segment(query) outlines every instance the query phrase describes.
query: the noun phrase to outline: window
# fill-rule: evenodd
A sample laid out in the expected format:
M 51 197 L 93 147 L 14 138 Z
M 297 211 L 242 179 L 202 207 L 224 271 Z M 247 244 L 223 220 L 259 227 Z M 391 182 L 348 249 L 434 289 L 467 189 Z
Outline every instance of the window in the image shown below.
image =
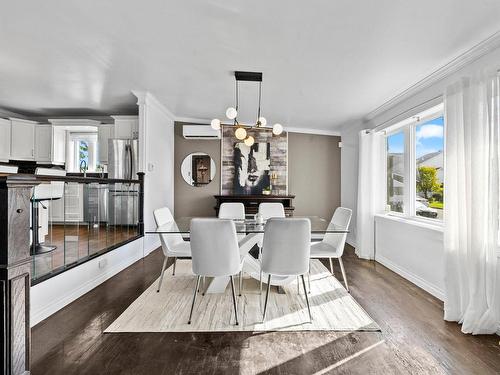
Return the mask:
M 73 172 L 83 172 L 85 170 L 89 172 L 96 172 L 97 150 L 97 133 L 81 133 L 71 132 L 68 138 L 67 149 L 67 164 L 69 167 L 68 171 Z
M 87 141 L 83 140 L 81 140 L 77 141 L 78 145 L 77 144 L 78 154 L 77 162 L 80 167 L 80 168 L 82 172 L 82 168 L 87 168 L 88 170 L 89 158 L 89 146 Z
M 442 220 L 444 203 L 444 127 L 443 104 L 439 105 L 390 127 L 386 132 L 386 204 L 389 211 L 412 217 L 421 217 L 434 220 Z
M 404 134 L 401 130 L 400 132 L 387 136 L 387 158 L 386 162 L 387 168 L 387 205 L 389 205 L 391 211 L 403 213 L 404 203 L 404 159 L 405 139 Z
M 444 118 L 445 117 L 441 116 L 416 126 L 415 130 L 416 194 L 415 211 L 416 215 L 425 217 L 442 219 L 444 191 Z

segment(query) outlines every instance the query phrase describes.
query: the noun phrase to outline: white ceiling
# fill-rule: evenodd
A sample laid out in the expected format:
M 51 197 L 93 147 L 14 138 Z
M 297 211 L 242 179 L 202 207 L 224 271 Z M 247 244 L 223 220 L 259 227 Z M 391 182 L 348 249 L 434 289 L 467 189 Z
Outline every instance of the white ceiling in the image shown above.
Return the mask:
M 175 116 L 195 118 L 223 117 L 225 108 L 234 103 L 234 70 L 262 71 L 264 75 L 263 92 L 263 113 L 270 122 L 280 122 L 286 126 L 321 129 L 331 129 L 347 121 L 359 118 L 500 29 L 500 2 L 495 0 L 431 0 L 407 1 L 396 0 L 250 1 L 213 0 L 141 1 L 124 0 L 4 1 L 0 14 L 0 107 L 36 115 L 64 115 L 129 113 L 136 110 L 132 89 L 151 91 Z M 254 97 L 243 93 L 241 107 L 248 113 L 255 112 Z

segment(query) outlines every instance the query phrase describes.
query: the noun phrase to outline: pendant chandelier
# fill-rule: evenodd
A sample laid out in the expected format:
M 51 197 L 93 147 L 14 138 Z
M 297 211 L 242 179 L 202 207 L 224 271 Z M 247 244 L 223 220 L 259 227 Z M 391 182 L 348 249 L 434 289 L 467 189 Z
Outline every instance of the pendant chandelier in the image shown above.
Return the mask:
M 261 98 L 262 76 L 262 72 L 248 72 L 236 71 L 235 74 L 236 85 L 235 94 L 236 103 L 235 107 L 229 107 L 226 111 L 226 116 L 229 120 L 233 120 L 233 124 L 235 137 L 239 140 L 243 140 L 247 146 L 252 146 L 255 141 L 254 137 L 248 134 L 247 129 L 266 129 L 267 121 L 261 114 Z M 239 123 L 237 119 L 238 114 L 239 96 L 239 81 L 253 81 L 259 83 L 259 89 L 258 104 L 257 119 L 254 125 L 244 125 Z M 273 135 L 280 135 L 283 131 L 283 126 L 277 122 L 272 128 Z M 211 122 L 211 127 L 216 130 L 220 130 L 221 126 L 221 120 L 217 119 L 213 119 Z

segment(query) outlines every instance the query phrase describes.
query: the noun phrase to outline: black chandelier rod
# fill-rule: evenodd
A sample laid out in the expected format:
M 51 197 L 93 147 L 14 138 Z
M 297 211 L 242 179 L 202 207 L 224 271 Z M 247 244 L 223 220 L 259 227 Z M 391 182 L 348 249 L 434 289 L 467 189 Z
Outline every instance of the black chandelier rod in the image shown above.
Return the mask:
M 259 90 L 258 107 L 257 124 L 260 122 L 261 112 L 261 91 L 262 81 L 260 81 L 259 84 Z

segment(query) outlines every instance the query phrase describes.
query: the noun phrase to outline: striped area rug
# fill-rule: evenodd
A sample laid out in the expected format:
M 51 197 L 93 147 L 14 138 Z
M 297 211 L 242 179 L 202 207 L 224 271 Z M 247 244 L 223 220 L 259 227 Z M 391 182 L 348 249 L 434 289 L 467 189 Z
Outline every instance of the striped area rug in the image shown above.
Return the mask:
M 265 293 L 265 283 L 263 294 L 259 294 L 259 281 L 252 278 L 244 278 L 243 295 L 237 298 L 239 321 L 239 326 L 235 325 L 234 311 L 230 285 L 223 294 L 198 294 L 191 324 L 187 324 L 196 278 L 192 273 L 190 260 L 179 260 L 177 264 L 176 275 L 172 276 L 170 272 L 166 270 L 160 294 L 156 292 L 158 279 L 122 313 L 104 332 L 108 333 L 129 332 L 211 332 L 244 331 L 256 332 L 269 331 L 376 331 L 380 330 L 379 326 L 362 308 L 335 277 L 317 260 L 311 260 L 311 289 L 308 295 L 314 320 L 310 323 L 302 285 L 299 294 L 296 281 L 283 288 L 284 293 L 279 293 L 275 287 L 271 288 L 265 322 L 261 322 Z M 235 278 L 235 289 L 239 285 Z

